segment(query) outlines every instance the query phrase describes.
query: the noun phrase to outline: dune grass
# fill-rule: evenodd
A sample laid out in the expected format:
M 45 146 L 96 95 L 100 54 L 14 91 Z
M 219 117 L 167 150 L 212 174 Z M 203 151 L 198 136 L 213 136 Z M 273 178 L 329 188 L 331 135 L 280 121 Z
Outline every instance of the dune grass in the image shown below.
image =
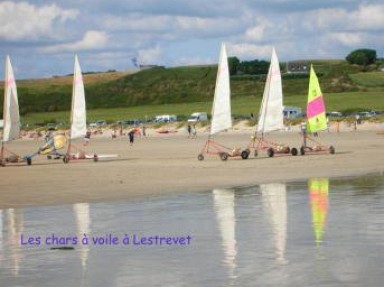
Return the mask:
M 99 120 L 105 120 L 110 123 L 120 120 L 136 119 L 145 120 L 151 119 L 160 114 L 176 114 L 182 120 L 186 119 L 192 112 L 204 112 L 211 113 L 212 101 L 208 102 L 183 103 L 156 105 L 147 105 L 123 108 L 93 109 L 87 111 L 87 118 L 88 122 Z M 384 94 L 380 92 L 352 92 L 348 93 L 328 93 L 324 94 L 327 111 L 339 111 L 343 112 L 377 110 L 384 110 Z M 252 113 L 256 116 L 259 111 L 262 95 L 250 96 L 237 97 L 232 100 L 232 113 L 235 117 L 240 116 L 248 117 Z M 61 111 L 57 112 L 37 113 L 30 113 L 22 117 L 22 122 L 30 124 L 44 124 L 54 122 L 59 122 L 68 123 L 70 115 L 68 111 Z M 305 112 L 307 98 L 307 94 L 299 94 L 284 97 L 284 105 L 298 106 Z

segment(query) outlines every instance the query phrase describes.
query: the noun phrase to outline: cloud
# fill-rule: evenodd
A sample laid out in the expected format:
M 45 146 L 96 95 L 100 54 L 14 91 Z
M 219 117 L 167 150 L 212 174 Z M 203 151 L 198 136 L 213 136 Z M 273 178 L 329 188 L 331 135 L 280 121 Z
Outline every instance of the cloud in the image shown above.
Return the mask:
M 174 62 L 174 65 L 180 66 L 199 65 L 208 65 L 217 64 L 218 59 L 215 59 L 215 60 L 208 57 L 201 57 L 198 56 L 194 57 L 182 57 L 178 59 Z
M 95 50 L 104 48 L 108 42 L 108 37 L 106 33 L 102 31 L 98 31 L 90 30 L 92 31 L 87 31 L 82 39 L 78 41 L 61 44 L 51 46 L 43 48 L 42 49 L 43 52 L 53 53 L 64 52 L 74 52 L 84 50 Z
M 75 18 L 78 14 L 77 10 L 70 9 L 66 10 L 59 7 L 54 4 L 38 7 L 26 2 L 22 2 L 16 3 L 8 1 L 0 2 L 0 39 L 9 41 L 24 40 L 34 40 L 42 37 L 55 38 L 55 33 L 54 28 L 55 24 L 62 24 L 67 21 Z
M 269 58 L 271 54 L 272 50 L 272 46 L 270 45 L 259 45 L 244 43 L 240 43 L 238 44 L 229 44 L 228 47 L 228 54 L 231 55 L 236 56 L 240 58 L 249 58 L 253 59 L 260 58 Z
M 331 33 L 329 36 L 331 40 L 337 41 L 342 44 L 346 46 L 355 47 L 363 44 L 363 38 L 361 34 L 355 33 Z
M 162 64 L 160 63 L 161 61 L 162 51 L 160 47 L 158 46 L 150 48 L 139 50 L 138 53 L 138 58 L 139 64 L 147 65 L 158 64 Z

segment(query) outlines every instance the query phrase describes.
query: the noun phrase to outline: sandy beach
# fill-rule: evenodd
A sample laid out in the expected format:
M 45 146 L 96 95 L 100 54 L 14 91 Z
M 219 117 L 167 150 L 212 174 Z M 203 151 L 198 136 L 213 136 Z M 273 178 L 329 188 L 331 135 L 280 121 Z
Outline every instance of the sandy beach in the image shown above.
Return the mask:
M 206 156 L 204 161 L 198 161 L 197 156 L 208 136 L 206 129 L 199 129 L 197 139 L 189 139 L 185 130 L 181 129 L 176 133 L 159 135 L 153 130 L 148 130 L 148 137 L 137 137 L 133 146 L 129 145 L 128 137 L 122 137 L 112 140 L 110 131 L 105 131 L 103 136 L 94 136 L 86 150 L 100 154 L 119 154 L 118 158 L 103 159 L 98 162 L 91 160 L 78 160 L 65 164 L 60 160 L 47 160 L 45 156 L 34 157 L 31 167 L 23 164 L 9 165 L 0 169 L 0 208 L 19 207 L 84 202 L 95 202 L 121 200 L 141 196 L 152 196 L 178 192 L 210 191 L 214 188 L 219 188 L 254 185 L 265 182 L 283 182 L 314 177 L 330 177 L 359 175 L 369 173 L 382 173 L 384 169 L 384 135 L 377 132 L 376 126 L 371 125 L 366 127 L 360 126 L 357 132 L 345 127 L 338 134 L 333 127 L 330 132 L 321 132 L 319 139 L 323 144 L 336 146 L 336 154 L 314 154 L 302 156 L 276 156 L 270 159 L 264 151 L 255 158 L 252 153 L 249 159 L 244 160 L 239 157 L 230 158 L 226 161 L 221 161 L 218 156 Z M 228 147 L 245 147 L 250 140 L 251 128 L 238 128 L 231 131 L 219 134 L 215 140 Z M 299 148 L 302 142 L 297 127 L 290 130 L 273 133 L 267 138 L 290 146 Z M 34 153 L 42 144 L 42 140 L 27 139 L 14 141 L 7 146 L 13 151 L 22 155 Z

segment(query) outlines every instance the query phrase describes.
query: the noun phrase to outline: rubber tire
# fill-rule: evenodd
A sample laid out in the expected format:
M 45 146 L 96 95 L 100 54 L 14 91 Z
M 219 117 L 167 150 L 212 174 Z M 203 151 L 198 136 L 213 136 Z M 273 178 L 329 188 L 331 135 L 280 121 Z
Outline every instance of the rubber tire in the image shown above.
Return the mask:
M 203 154 L 199 154 L 197 158 L 199 161 L 203 161 L 204 159 L 204 158 Z
M 30 165 L 28 166 L 32 165 L 32 158 L 31 157 L 27 157 L 26 159 L 27 163 L 27 165 Z
M 70 160 L 68 155 L 66 155 L 63 157 L 63 161 L 65 164 L 69 163 L 69 159 Z
M 290 147 L 286 147 L 285 149 L 285 153 L 289 154 L 291 151 Z
M 273 157 L 274 155 L 274 150 L 271 148 L 270 147 L 267 151 L 268 157 Z
M 246 159 L 249 157 L 249 151 L 247 150 L 243 150 L 241 153 L 241 158 L 245 160 Z
M 51 160 L 52 158 L 52 156 L 51 155 L 47 155 L 47 160 Z
M 300 149 L 300 153 L 301 155 L 305 155 L 305 150 L 303 146 L 301 146 Z
M 94 159 L 93 157 L 94 162 L 98 162 L 99 158 L 98 158 L 97 154 L 94 154 Z
M 292 148 L 291 151 L 292 156 L 297 156 L 298 152 L 297 148 Z
M 330 146 L 329 149 L 330 154 L 335 154 L 335 148 L 332 146 Z
M 226 161 L 228 158 L 228 154 L 224 152 L 222 153 L 220 153 L 220 158 L 222 161 Z

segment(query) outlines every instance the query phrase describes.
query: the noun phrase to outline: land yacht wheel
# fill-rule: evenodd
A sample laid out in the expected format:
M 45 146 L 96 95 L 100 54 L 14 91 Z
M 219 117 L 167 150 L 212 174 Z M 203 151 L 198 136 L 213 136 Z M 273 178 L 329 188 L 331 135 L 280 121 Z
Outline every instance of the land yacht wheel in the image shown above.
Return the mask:
M 228 158 L 228 154 L 224 152 L 220 154 L 220 158 L 222 161 L 226 161 Z
M 243 150 L 241 153 L 242 160 L 243 159 L 247 159 L 249 156 L 249 152 L 250 154 L 249 150 Z

